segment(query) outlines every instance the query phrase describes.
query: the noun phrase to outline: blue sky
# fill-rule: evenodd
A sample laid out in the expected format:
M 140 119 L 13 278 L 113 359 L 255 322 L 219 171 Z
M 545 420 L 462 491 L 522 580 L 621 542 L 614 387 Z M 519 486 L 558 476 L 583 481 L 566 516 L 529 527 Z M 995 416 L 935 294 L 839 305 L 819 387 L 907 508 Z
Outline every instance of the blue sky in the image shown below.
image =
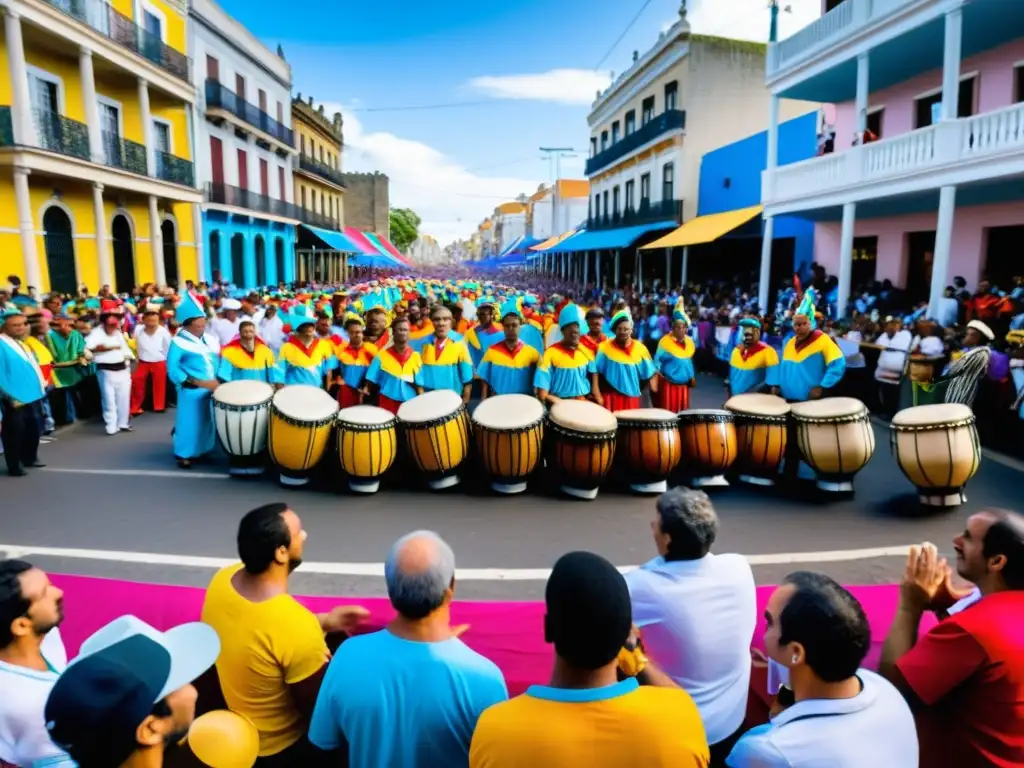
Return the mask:
M 524 0 L 509 3 L 451 0 L 429 3 L 406 0 L 219 0 L 220 4 L 272 49 L 281 44 L 293 69 L 293 90 L 345 113 L 345 170 L 381 170 L 391 177 L 391 205 L 414 208 L 424 220 L 422 230 L 444 243 L 469 235 L 497 204 L 552 180 L 551 165 L 541 159 L 540 146 L 574 147 L 580 157 L 563 160 L 562 177 L 581 177 L 588 138 L 586 115 L 597 88 L 628 66 L 634 49 L 644 52 L 678 18 L 679 0 L 650 0 L 639 19 L 606 59 L 605 55 L 644 4 L 644 0 Z M 767 0 L 688 0 L 688 18 L 697 33 L 766 40 L 769 23 Z M 820 0 L 787 0 L 792 12 L 782 15 L 783 37 L 817 17 Z M 388 108 L 467 102 L 484 103 L 452 109 L 375 111 Z

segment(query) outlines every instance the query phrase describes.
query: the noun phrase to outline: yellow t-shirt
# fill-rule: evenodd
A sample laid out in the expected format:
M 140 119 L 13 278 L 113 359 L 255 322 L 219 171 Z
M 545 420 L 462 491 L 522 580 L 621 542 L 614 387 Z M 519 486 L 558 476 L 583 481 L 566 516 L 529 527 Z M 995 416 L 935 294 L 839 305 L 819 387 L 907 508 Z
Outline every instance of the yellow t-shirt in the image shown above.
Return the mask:
M 239 564 L 221 569 L 213 578 L 207 590 L 202 611 L 202 621 L 216 629 L 222 645 L 216 666 L 221 686 L 228 708 L 244 715 L 256 725 L 260 736 L 260 757 L 276 754 L 300 740 L 308 725 L 293 704 L 288 685 L 303 681 L 320 670 L 328 659 L 328 649 L 317 617 L 288 594 L 280 595 L 260 603 L 251 602 L 237 593 L 230 578 L 243 567 Z
M 571 690 L 532 686 L 525 694 L 488 708 L 480 718 L 473 735 L 470 752 L 470 768 L 621 768 L 625 766 L 643 766 L 651 768 L 707 768 L 710 758 L 704 728 L 694 701 L 684 690 L 641 686 L 632 678 L 601 689 Z

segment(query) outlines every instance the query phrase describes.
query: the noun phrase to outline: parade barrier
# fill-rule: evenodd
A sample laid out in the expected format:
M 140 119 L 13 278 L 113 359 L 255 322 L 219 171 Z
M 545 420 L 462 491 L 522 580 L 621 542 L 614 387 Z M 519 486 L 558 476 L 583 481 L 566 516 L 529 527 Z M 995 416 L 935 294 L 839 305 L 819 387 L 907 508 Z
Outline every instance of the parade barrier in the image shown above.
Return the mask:
M 73 575 L 51 574 L 52 581 L 64 591 L 65 619 L 60 629 L 70 658 L 77 654 L 80 645 L 90 634 L 121 615 L 131 614 L 161 630 L 199 619 L 205 592 L 204 588 L 150 584 Z M 540 602 L 457 601 L 452 605 L 452 625 L 469 624 L 470 628 L 461 638 L 472 648 L 497 664 L 504 674 L 511 695 L 522 693 L 530 684 L 546 684 L 552 668 L 552 648 L 543 641 L 544 604 Z M 872 646 L 864 666 L 876 669 L 882 644 L 896 610 L 899 588 L 895 585 L 849 587 L 866 611 L 872 630 Z M 370 611 L 371 617 L 363 631 L 379 630 L 395 615 L 387 598 L 352 598 L 297 596 L 297 600 L 314 612 L 327 612 L 337 605 L 360 604 Z M 762 615 L 774 586 L 757 587 L 757 616 Z M 763 649 L 763 622 L 758 621 L 752 646 Z M 930 613 L 922 623 L 922 632 L 935 623 Z

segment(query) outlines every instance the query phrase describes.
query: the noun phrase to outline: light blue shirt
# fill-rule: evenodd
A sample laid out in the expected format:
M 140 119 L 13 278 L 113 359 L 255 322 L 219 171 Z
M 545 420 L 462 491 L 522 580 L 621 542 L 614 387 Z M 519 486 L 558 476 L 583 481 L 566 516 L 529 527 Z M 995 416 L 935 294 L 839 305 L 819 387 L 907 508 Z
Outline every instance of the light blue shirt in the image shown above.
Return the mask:
M 468 766 L 470 741 L 479 717 L 485 709 L 508 698 L 506 684 L 498 667 L 456 638 L 434 643 L 408 641 L 385 630 L 347 639 L 335 653 L 322 684 L 311 722 L 309 737 L 314 746 L 330 751 L 348 743 L 349 764 L 362 768 L 420 768 Z
M 0 398 L 4 397 L 11 398 L 23 404 L 33 403 L 44 397 L 45 392 L 38 365 L 31 350 L 23 343 L 3 334 L 0 340 Z

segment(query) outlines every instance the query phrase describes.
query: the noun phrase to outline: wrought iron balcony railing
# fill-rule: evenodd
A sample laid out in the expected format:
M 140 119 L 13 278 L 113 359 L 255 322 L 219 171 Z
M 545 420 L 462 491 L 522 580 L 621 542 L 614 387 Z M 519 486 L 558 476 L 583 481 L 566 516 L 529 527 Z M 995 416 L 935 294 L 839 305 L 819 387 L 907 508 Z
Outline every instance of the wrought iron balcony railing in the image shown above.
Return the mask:
M 248 124 L 286 144 L 290 147 L 294 145 L 294 135 L 292 130 L 272 118 L 258 107 L 248 102 L 216 80 L 206 79 L 205 92 L 207 108 L 217 108 L 222 109 L 234 115 Z
M 102 140 L 106 165 L 142 175 L 148 175 L 146 146 L 123 138 L 113 133 L 105 131 L 102 134 Z
M 163 151 L 155 151 L 156 178 L 190 187 L 195 187 L 194 166 L 192 162 Z
M 586 165 L 586 175 L 592 175 L 642 146 L 671 131 L 685 129 L 686 115 L 685 110 L 671 110 L 662 113 L 634 132 L 587 160 Z
M 682 201 L 671 199 L 652 203 L 642 200 L 638 208 L 627 208 L 623 211 L 604 214 L 596 217 L 592 216 L 587 219 L 586 230 L 595 230 L 634 226 L 662 221 L 673 221 L 679 224 L 682 214 Z
M 323 213 L 320 213 L 303 208 L 298 208 L 299 219 L 305 224 L 319 228 L 337 231 L 341 229 L 340 222 Z
M 90 152 L 88 128 L 85 124 L 72 120 L 57 113 L 38 109 L 33 111 L 39 147 L 83 160 L 91 160 Z
M 12 110 L 10 106 L 0 106 L 0 146 L 15 146 L 13 127 Z
M 293 204 L 286 201 L 274 199 L 256 192 L 231 185 L 219 183 L 208 183 L 205 187 L 204 194 L 206 201 L 211 203 L 243 208 L 291 219 L 300 219 L 300 210 Z
M 299 159 L 299 165 L 301 169 L 317 175 L 337 185 L 344 187 L 346 186 L 342 172 L 302 152 Z

